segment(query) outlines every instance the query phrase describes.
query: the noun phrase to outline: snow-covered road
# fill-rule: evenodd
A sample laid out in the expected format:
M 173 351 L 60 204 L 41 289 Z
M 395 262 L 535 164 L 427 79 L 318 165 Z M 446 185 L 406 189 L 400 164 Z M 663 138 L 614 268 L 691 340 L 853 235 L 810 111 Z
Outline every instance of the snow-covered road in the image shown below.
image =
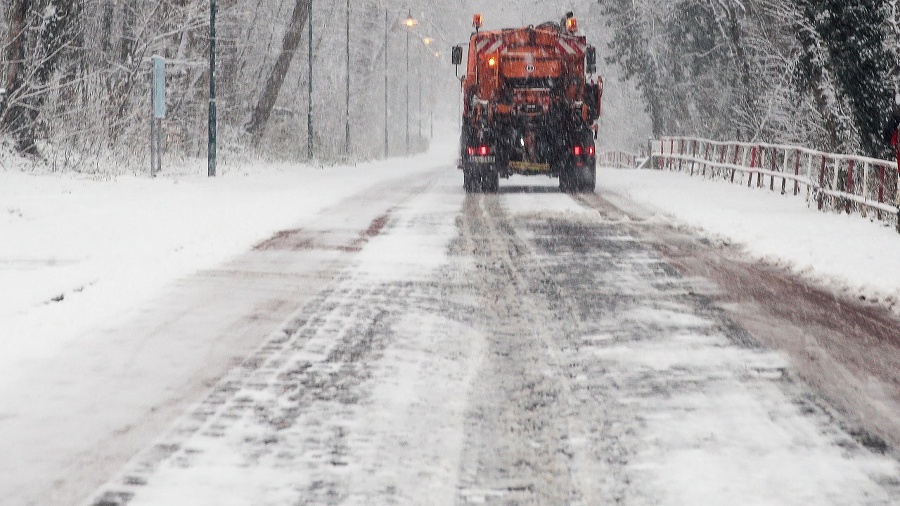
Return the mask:
M 502 195 L 462 197 L 456 175 L 450 172 L 365 230 L 378 230 L 326 290 L 289 319 L 243 366 L 234 370 L 202 402 L 100 492 L 93 504 L 157 505 L 162 504 L 608 504 L 891 504 L 900 499 L 897 462 L 858 442 L 815 391 L 796 379 L 784 355 L 763 348 L 715 306 L 696 279 L 682 277 L 655 251 L 649 240 L 658 222 L 638 224 L 556 192 L 511 187 Z M 306 230 L 265 242 L 273 251 L 325 248 Z
M 188 274 L 110 325 L 90 324 L 38 354 L 30 345 L 10 365 L 0 389 L 0 504 L 85 505 L 508 504 L 895 504 L 900 502 L 900 467 L 892 451 L 872 431 L 891 435 L 899 397 L 892 368 L 900 356 L 889 328 L 840 330 L 787 309 L 773 318 L 761 298 L 776 296 L 807 312 L 852 304 L 783 271 L 755 266 L 743 253 L 672 226 L 671 218 L 602 187 L 597 196 L 574 197 L 558 193 L 553 180 L 520 178 L 503 184 L 500 195 L 464 195 L 458 172 L 427 157 L 396 173 L 374 176 L 340 193 L 318 185 L 320 206 L 256 239 L 240 254 Z M 762 272 L 787 281 L 756 297 L 752 282 Z M 603 171 L 620 193 L 643 175 Z M 858 317 L 895 323 L 887 310 L 860 308 Z M 840 370 L 824 376 L 815 359 L 798 359 L 810 350 Z M 825 388 L 829 382 L 870 381 L 869 389 Z M 877 342 L 833 347 L 834 334 Z M 881 353 L 880 364 L 853 364 L 860 353 Z M 30 313 L 27 307 L 7 320 L 21 324 Z

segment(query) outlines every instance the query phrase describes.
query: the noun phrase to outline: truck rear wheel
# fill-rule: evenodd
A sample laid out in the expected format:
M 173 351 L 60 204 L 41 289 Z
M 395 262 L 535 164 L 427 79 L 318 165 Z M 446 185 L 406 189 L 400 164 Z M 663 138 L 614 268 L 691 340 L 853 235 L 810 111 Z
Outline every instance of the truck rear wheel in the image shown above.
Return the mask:
M 586 167 L 579 167 L 577 171 L 577 191 L 583 193 L 594 193 L 596 186 L 596 167 Z
M 499 173 L 495 171 L 491 170 L 487 170 L 482 173 L 482 190 L 487 193 L 497 193 L 499 190 Z
M 571 193 L 577 191 L 577 179 L 573 170 L 569 167 L 564 167 L 559 173 L 559 187 L 561 192 L 566 193 Z
M 464 189 L 467 194 L 476 193 L 481 192 L 482 183 L 480 175 L 477 171 L 470 169 L 463 169 L 464 181 Z

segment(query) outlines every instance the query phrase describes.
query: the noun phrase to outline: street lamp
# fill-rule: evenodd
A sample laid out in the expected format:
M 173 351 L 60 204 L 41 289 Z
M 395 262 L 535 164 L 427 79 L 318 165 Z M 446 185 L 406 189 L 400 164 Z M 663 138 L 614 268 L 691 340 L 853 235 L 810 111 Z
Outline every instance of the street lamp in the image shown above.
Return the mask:
M 409 42 L 410 32 L 418 23 L 418 21 L 412 17 L 410 10 L 407 17 L 404 21 L 404 25 L 407 27 L 406 36 L 406 154 L 410 155 L 410 115 L 409 111 L 410 97 L 410 83 L 409 60 Z
M 417 68 L 418 90 L 419 109 L 418 118 L 419 135 L 420 139 L 424 138 L 423 131 L 423 86 L 422 65 L 421 60 Z M 429 37 L 422 37 L 422 43 L 426 46 L 426 50 L 430 51 L 430 47 L 433 42 L 433 39 Z
M 384 155 L 386 159 L 389 155 L 389 43 L 389 31 L 392 26 L 398 26 L 398 20 L 406 30 L 406 71 L 407 75 L 406 84 L 406 153 L 410 154 L 409 101 L 409 34 L 412 29 L 418 25 L 418 20 L 412 17 L 411 11 L 408 11 L 408 16 L 400 21 L 396 17 L 392 19 L 390 11 L 386 9 L 384 23 L 384 45 L 385 49 L 384 53 Z

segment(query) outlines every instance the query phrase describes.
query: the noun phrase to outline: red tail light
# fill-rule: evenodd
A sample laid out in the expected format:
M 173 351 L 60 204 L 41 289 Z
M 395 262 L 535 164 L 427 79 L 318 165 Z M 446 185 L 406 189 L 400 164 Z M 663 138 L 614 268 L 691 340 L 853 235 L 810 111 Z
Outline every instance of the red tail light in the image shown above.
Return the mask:
M 577 156 L 581 156 L 583 151 L 583 150 L 582 146 L 577 145 L 575 146 L 574 147 L 574 154 Z
M 475 148 L 470 146 L 471 147 L 467 147 L 467 152 L 469 156 L 471 156 L 475 155 Z
M 488 146 L 484 145 L 478 148 L 478 154 L 481 156 L 486 156 L 488 155 L 490 151 Z
M 589 145 L 587 149 L 587 154 L 590 156 L 594 156 L 595 154 L 595 148 L 593 145 Z

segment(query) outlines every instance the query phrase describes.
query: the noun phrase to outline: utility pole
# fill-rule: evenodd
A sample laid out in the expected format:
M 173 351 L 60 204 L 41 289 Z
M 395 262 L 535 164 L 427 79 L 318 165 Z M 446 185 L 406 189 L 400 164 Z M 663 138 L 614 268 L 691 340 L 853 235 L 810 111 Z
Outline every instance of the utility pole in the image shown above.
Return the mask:
M 385 34 L 384 79 L 384 157 L 388 159 L 389 153 L 389 125 L 388 121 L 389 109 L 389 73 L 388 69 L 389 59 L 389 41 L 388 37 L 389 23 L 389 13 L 387 9 L 385 11 Z
M 313 160 L 313 81 L 313 0 L 309 0 L 308 31 L 308 92 L 308 120 L 307 124 L 308 136 L 308 159 Z
M 345 156 L 349 157 L 350 153 L 350 139 L 351 135 L 350 116 L 350 74 L 351 70 L 350 39 L 350 0 L 346 0 L 346 73 L 346 125 L 345 148 Z
M 216 23 L 217 7 L 216 0 L 210 0 L 210 45 L 209 62 L 210 66 L 209 75 L 210 87 L 209 96 L 208 119 L 208 177 L 215 177 L 217 166 L 217 115 L 216 92 Z
M 419 108 L 418 117 L 419 139 L 423 138 L 422 120 L 423 110 L 422 83 L 423 85 L 422 68 L 423 62 L 420 57 L 417 67 L 418 98 L 418 104 Z
M 410 154 L 410 86 L 409 63 L 409 49 L 410 25 L 407 23 L 406 38 L 406 109 L 405 107 L 406 115 L 406 155 Z M 411 12 L 410 13 L 408 19 L 412 19 Z

